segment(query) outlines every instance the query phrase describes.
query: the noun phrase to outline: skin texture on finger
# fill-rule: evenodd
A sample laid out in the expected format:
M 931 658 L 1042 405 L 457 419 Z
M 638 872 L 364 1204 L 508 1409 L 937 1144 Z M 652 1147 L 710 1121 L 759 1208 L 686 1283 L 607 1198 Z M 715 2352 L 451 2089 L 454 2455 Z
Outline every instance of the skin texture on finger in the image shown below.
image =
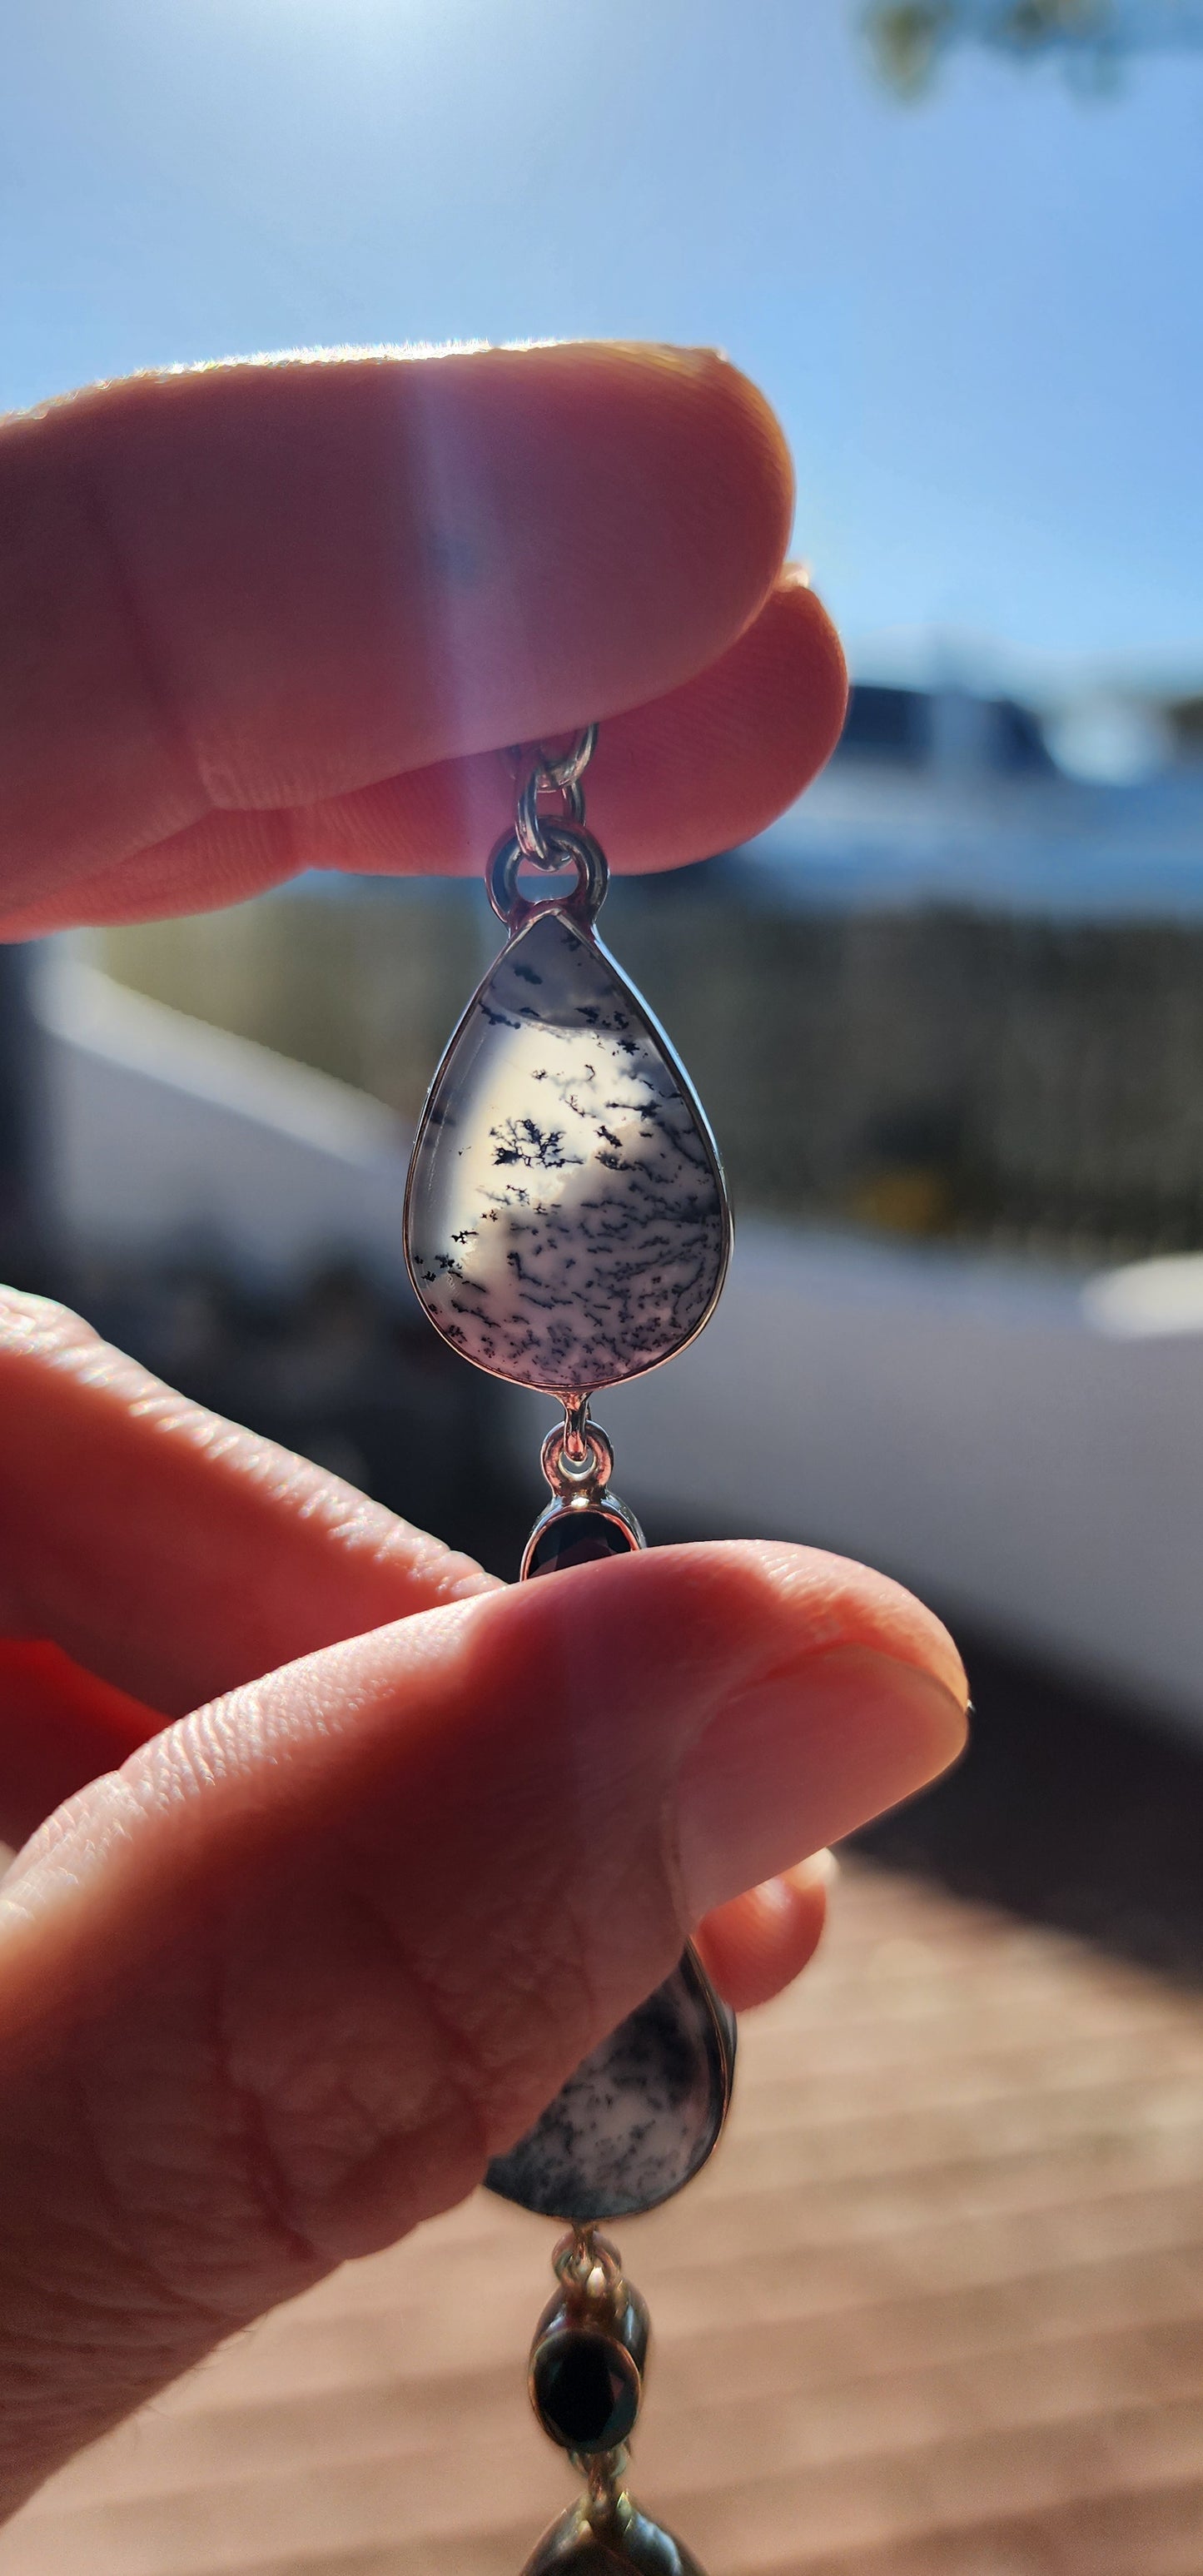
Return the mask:
M 7 899 L 14 909 L 184 830 L 214 810 L 284 809 L 342 795 L 398 773 L 612 714 L 668 691 L 721 655 L 761 608 L 782 562 L 793 496 L 787 450 L 763 397 L 716 354 L 604 343 L 544 348 L 236 364 L 103 386 L 0 426 L 0 837 Z
M 169 1717 L 310 1650 L 490 1585 L 482 1570 L 324 1471 L 183 1399 L 49 1300 L 0 1291 L 0 1399 L 6 1428 L 0 1452 L 0 1635 L 47 1638 L 101 1679 Z
M 0 1842 L 17 1852 L 52 1812 L 105 1772 L 118 1767 L 167 1723 L 163 1716 L 79 1666 L 58 1647 L 43 1640 L 0 1638 Z M 826 1874 L 812 1860 L 714 1911 L 695 1935 L 710 1975 L 735 2010 L 743 2011 L 770 1999 L 802 1971 L 818 1943 L 825 1915 Z
M 646 870 L 679 865 L 749 839 L 798 796 L 830 755 L 843 723 L 848 687 L 842 653 L 831 621 L 800 573 L 786 572 L 753 623 L 726 653 L 679 689 L 614 718 L 604 726 L 587 778 L 588 819 L 617 869 Z M 26 935 L 80 921 L 111 922 L 194 911 L 241 899 L 308 866 L 380 873 L 475 872 L 513 818 L 514 782 L 504 756 L 491 752 L 402 774 L 345 796 L 290 810 L 212 813 L 180 833 L 8 915 L 9 935 Z
M 49 1822 L 0 1898 L 0 2158 L 0 2496 L 11 2505 L 59 2459 L 261 2309 L 458 2198 L 528 2123 L 580 2056 L 667 1971 L 697 1914 L 923 1783 L 960 1749 L 964 1692 L 955 1651 L 936 1621 L 884 1579 L 803 1550 L 738 1545 L 654 1551 L 438 1609 L 317 1655 L 174 1727 Z
M 51 1813 L 163 1729 L 164 1717 L 80 1667 L 59 1648 L 42 1640 L 0 1638 L 0 1843 L 17 1852 Z M 832 1856 L 824 1853 L 713 1911 L 696 1930 L 695 1938 L 709 1974 L 729 2003 L 740 2013 L 772 1999 L 806 1967 L 822 1934 Z

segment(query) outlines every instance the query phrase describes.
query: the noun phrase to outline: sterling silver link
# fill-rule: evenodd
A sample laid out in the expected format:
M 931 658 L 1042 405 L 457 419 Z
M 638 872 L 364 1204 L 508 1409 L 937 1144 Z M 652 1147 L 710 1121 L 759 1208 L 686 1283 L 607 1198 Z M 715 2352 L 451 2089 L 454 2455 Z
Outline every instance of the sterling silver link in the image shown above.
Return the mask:
M 599 844 L 583 826 L 548 822 L 544 825 L 550 856 L 546 864 L 552 868 L 575 866 L 578 882 L 572 891 L 552 899 L 585 928 L 591 927 L 606 893 L 609 873 L 607 862 Z M 516 829 L 499 842 L 488 863 L 485 882 L 491 907 L 513 933 L 540 907 L 528 903 L 518 890 L 518 876 L 526 857 Z
M 554 869 L 563 863 L 545 837 L 539 799 L 556 795 L 561 813 L 548 819 L 571 826 L 583 824 L 585 808 L 581 779 L 595 749 L 598 731 L 596 722 L 582 728 L 567 751 L 558 755 L 549 753 L 541 742 L 530 748 L 511 746 L 510 757 L 517 778 L 525 770 L 517 801 L 516 832 L 524 856 L 536 867 Z
M 592 757 L 597 743 L 599 727 L 595 720 L 580 729 L 568 751 L 559 755 L 549 752 L 541 741 L 530 745 L 516 744 L 509 747 L 507 756 L 515 779 L 533 762 L 540 768 L 546 785 L 565 786 L 577 783 Z
M 490 903 L 512 932 L 520 928 L 535 909 L 518 891 L 518 874 L 524 863 L 549 872 L 575 865 L 579 884 L 570 896 L 552 898 L 571 911 L 583 927 L 590 927 L 605 894 L 609 868 L 599 844 L 584 827 L 585 797 L 581 779 L 597 742 L 598 726 L 592 723 L 580 729 L 568 751 L 554 755 L 542 744 L 510 746 L 508 757 L 518 788 L 514 829 L 496 845 L 485 874 Z M 555 799 L 557 813 L 542 810 L 548 799 Z
M 540 813 L 539 798 L 553 793 L 561 800 L 563 813 L 554 820 L 570 826 L 581 826 L 584 820 L 585 804 L 584 791 L 579 781 L 549 781 L 537 764 L 531 771 L 518 796 L 515 829 L 525 857 L 536 867 L 551 869 L 561 864 L 546 838 L 546 824 L 553 819 Z
M 594 720 L 579 731 L 569 751 L 557 757 L 547 757 L 542 745 L 536 747 L 547 783 L 562 787 L 571 787 L 579 782 L 594 753 L 598 736 L 598 724 Z
M 614 1465 L 613 1447 L 601 1426 L 590 1420 L 587 1397 L 575 1405 L 566 1405 L 564 1424 L 555 1426 L 544 1441 L 541 1453 L 541 1467 L 553 1494 L 559 1501 L 595 1503 L 604 1497 Z

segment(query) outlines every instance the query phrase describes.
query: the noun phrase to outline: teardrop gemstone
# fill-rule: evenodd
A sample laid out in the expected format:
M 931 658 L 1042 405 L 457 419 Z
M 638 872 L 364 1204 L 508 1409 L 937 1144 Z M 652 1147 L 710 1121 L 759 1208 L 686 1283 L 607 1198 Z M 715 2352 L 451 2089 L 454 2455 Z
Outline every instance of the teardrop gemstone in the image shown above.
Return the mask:
M 488 2166 L 486 2179 L 491 2190 L 537 2214 L 571 2222 L 609 2221 L 651 2210 L 684 2187 L 710 2155 L 722 2130 L 730 2094 L 735 2048 L 735 2017 L 717 1995 L 689 1947 L 671 1976 L 585 2059 L 524 2138 Z
M 497 1376 L 559 1395 L 593 1392 L 657 1365 L 685 1345 L 708 1318 L 721 1287 L 731 1233 L 721 1166 L 700 1105 L 649 1012 L 600 944 L 555 906 L 540 907 L 500 954 L 475 995 L 436 1075 L 415 1143 L 406 1208 L 406 1253 L 415 1292 L 434 1326 L 461 1354 Z
M 620 2576 L 620 2571 L 634 2571 L 634 2576 L 704 2576 L 696 2558 L 668 2531 L 643 2514 L 624 2493 L 608 2508 L 599 2508 L 585 2500 L 570 2509 L 544 2535 L 524 2570 L 524 2576 Z

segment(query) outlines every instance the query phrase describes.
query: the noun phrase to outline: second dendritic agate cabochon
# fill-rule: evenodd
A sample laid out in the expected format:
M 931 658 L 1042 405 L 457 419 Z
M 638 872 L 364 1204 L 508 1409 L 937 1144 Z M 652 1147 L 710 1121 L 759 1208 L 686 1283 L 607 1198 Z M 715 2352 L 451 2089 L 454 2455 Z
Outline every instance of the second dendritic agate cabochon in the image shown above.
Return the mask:
M 642 2214 L 681 2191 L 706 2162 L 721 2136 L 729 2099 L 736 2047 L 736 2018 L 714 1989 L 690 1946 L 671 1975 L 582 2062 L 530 2130 L 509 2152 L 492 2160 L 486 2173 L 490 2189 L 528 2210 L 579 2225 Z
M 476 995 L 437 1075 L 414 1154 L 407 1217 L 407 1251 L 417 1295 L 438 1331 L 468 1359 L 504 1378 L 558 1394 L 592 1392 L 655 1366 L 685 1344 L 710 1313 L 721 1285 L 729 1237 L 722 1174 L 700 1108 L 634 992 L 598 943 L 558 910 L 546 910 L 509 941 Z

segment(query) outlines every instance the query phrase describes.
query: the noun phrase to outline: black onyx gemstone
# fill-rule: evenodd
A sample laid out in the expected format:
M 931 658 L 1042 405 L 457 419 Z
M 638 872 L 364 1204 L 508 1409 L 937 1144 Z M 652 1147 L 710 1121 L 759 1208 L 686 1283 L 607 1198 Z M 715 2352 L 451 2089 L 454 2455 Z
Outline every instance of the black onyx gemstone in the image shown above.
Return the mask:
M 640 2394 L 638 2374 L 624 2350 L 596 2332 L 566 2329 L 551 2337 L 535 2355 L 531 2386 L 539 2418 L 551 2438 L 569 2450 L 590 2453 L 609 2451 L 625 2441 L 635 2422 Z
M 551 1520 L 536 1541 L 526 1571 L 527 1579 L 613 1555 L 632 1551 L 638 1542 L 623 1524 L 595 1508 L 569 1508 Z

